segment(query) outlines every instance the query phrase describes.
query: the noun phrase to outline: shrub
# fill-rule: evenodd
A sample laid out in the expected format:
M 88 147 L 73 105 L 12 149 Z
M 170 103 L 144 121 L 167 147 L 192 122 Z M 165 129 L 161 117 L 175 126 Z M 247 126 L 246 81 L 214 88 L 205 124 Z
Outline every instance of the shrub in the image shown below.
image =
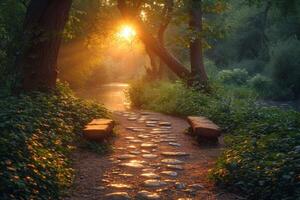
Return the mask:
M 242 85 L 246 84 L 247 81 L 249 77 L 248 72 L 244 69 L 234 68 L 236 69 L 228 70 L 223 70 L 218 73 L 218 79 L 223 83 L 227 84 Z
M 73 96 L 68 88 L 59 83 L 58 90 L 52 94 L 34 93 L 17 97 L 11 96 L 0 99 L 0 127 L 1 131 L 0 144 L 0 169 L 1 173 L 0 180 L 0 199 L 58 199 L 63 189 L 72 183 L 73 175 L 73 171 L 70 165 L 70 160 L 67 155 L 74 147 L 72 143 L 75 137 L 75 133 L 79 133 L 83 126 L 90 120 L 95 117 L 99 117 L 106 114 L 106 110 L 102 107 L 93 103 L 81 100 Z
M 255 76 L 251 78 L 248 82 L 249 86 L 255 90 L 260 96 L 265 97 L 270 97 L 274 94 L 272 92 L 274 88 L 274 87 L 272 83 L 271 79 L 260 74 L 256 74 Z
M 291 91 L 293 96 L 287 97 L 285 99 L 291 99 L 297 97 L 299 97 L 300 91 L 300 41 L 296 39 L 288 39 L 288 40 L 280 42 L 273 47 L 269 65 L 269 69 L 271 72 L 271 77 L 274 83 L 278 85 L 281 90 Z

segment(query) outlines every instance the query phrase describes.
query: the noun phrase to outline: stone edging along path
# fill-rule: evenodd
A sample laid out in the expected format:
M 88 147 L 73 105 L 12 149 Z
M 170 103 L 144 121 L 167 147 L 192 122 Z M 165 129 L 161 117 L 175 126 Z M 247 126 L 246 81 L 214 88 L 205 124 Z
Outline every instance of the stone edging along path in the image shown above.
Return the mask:
M 69 196 L 64 199 L 84 200 L 103 199 L 116 200 L 135 199 L 147 199 L 186 200 L 193 199 L 197 200 L 208 199 L 240 199 L 236 196 L 222 191 L 214 187 L 207 179 L 208 170 L 212 168 L 217 157 L 222 149 L 222 138 L 219 146 L 209 147 L 201 147 L 188 135 L 184 134 L 185 130 L 189 127 L 186 121 L 182 119 L 157 113 L 149 112 L 131 111 L 133 112 L 114 112 L 113 117 L 117 123 L 116 130 L 117 136 L 113 142 L 114 151 L 108 155 L 102 156 L 87 151 L 79 150 L 73 155 L 74 161 L 74 168 L 76 172 L 75 184 Z

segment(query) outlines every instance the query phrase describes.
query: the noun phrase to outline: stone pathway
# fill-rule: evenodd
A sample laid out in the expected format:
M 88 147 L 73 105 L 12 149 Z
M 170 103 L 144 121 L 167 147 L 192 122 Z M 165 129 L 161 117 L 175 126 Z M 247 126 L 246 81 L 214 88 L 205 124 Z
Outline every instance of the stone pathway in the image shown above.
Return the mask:
M 79 151 L 74 154 L 74 167 L 76 171 L 75 185 L 70 196 L 64 199 L 80 200 L 107 199 L 111 200 L 140 199 L 150 200 L 163 199 L 169 200 L 212 199 L 239 199 L 235 195 L 226 193 L 215 188 L 207 179 L 208 170 L 212 167 L 217 156 L 219 155 L 222 145 L 215 147 L 201 147 L 189 136 L 183 133 L 189 127 L 185 120 L 178 118 L 155 113 L 145 112 L 123 112 L 114 112 L 114 118 L 118 124 L 116 128 L 117 137 L 113 143 L 114 151 L 110 155 L 104 156 L 100 156 L 89 152 Z

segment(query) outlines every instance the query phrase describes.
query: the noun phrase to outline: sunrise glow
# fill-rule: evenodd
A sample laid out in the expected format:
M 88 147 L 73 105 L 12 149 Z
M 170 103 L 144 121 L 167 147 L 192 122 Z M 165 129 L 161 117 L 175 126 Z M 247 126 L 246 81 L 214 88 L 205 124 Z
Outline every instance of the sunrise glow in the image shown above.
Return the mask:
M 121 27 L 121 28 L 118 34 L 120 38 L 124 39 L 130 42 L 134 39 L 136 35 L 136 31 L 135 30 L 132 26 L 128 25 L 124 25 L 122 26 Z

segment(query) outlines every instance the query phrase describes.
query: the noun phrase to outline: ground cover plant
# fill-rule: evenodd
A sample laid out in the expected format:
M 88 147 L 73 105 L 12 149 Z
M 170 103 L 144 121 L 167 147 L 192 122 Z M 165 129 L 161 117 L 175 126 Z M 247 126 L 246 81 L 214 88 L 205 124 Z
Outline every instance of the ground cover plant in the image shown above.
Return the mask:
M 0 155 L 1 159 L 0 166 L 0 199 L 57 199 L 62 195 L 63 189 L 71 185 L 73 178 L 73 170 L 70 165 L 69 153 L 75 148 L 74 143 L 76 136 L 87 122 L 95 117 L 100 117 L 106 115 L 106 111 L 102 106 L 76 98 L 67 87 L 59 84 L 58 89 L 49 94 L 36 92 L 26 95 L 2 97 L 0 100 L 0 126 L 1 130 L 0 147 Z
M 233 189 L 241 193 L 250 199 L 295 199 L 300 198 L 300 155 L 300 113 L 295 111 L 261 106 L 256 104 L 254 93 L 244 88 L 226 88 L 218 86 L 214 86 L 213 92 L 209 94 L 204 93 L 191 88 L 187 88 L 183 83 L 179 82 L 174 83 L 168 82 L 164 82 L 146 83 L 141 81 L 137 83 L 133 83 L 128 92 L 128 96 L 132 101 L 133 105 L 143 108 L 181 116 L 194 115 L 201 115 L 206 116 L 221 126 L 226 133 L 225 138 L 227 149 L 218 160 L 215 168 L 211 171 L 210 176 L 215 183 L 228 189 Z

